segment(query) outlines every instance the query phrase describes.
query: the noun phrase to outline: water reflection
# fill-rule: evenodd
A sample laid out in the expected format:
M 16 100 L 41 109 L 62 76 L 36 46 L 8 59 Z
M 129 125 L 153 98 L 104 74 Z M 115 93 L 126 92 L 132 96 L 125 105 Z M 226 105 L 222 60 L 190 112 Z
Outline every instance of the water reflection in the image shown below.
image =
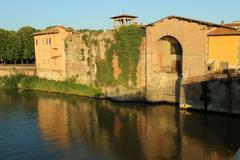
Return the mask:
M 38 154 L 47 159 L 101 159 L 144 159 L 148 160 L 157 159 L 184 159 L 188 160 L 217 159 L 230 159 L 238 148 L 240 143 L 240 133 L 239 118 L 219 115 L 210 115 L 206 116 L 202 114 L 196 113 L 191 114 L 184 111 L 179 111 L 176 107 L 169 105 L 159 105 L 151 106 L 147 104 L 135 103 L 114 103 L 110 101 L 89 99 L 72 96 L 67 96 L 51 94 L 26 92 L 22 93 L 14 93 L 8 94 L 0 92 L 0 129 L 2 129 L 1 123 L 9 123 L 7 120 L 15 118 L 8 115 L 4 117 L 2 111 L 10 113 L 23 111 L 35 115 L 28 119 L 25 118 L 25 114 L 19 114 L 23 118 L 26 124 L 36 122 L 37 133 L 32 133 L 38 135 L 33 138 L 38 145 L 39 149 L 35 149 L 31 154 Z M 32 157 L 30 152 L 26 153 L 31 146 L 26 146 L 26 150 L 21 154 L 27 154 L 26 158 Z M 0 134 L 0 138 L 2 136 L 9 138 L 7 134 Z M 5 158 L 10 155 L 5 150 Z M 0 148 L 0 156 L 3 152 L 1 146 Z

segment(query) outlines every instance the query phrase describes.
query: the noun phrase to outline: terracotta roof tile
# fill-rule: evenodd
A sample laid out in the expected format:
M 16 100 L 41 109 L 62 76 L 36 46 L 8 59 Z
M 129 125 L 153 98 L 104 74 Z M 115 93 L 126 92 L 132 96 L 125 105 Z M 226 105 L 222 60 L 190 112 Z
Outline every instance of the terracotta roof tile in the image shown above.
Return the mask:
M 50 29 L 48 29 L 40 31 L 37 32 L 32 34 L 34 36 L 40 35 L 51 34 L 55 34 L 59 33 L 58 29 L 52 28 Z
M 240 26 L 240 23 L 230 23 L 228 24 L 222 24 L 225 26 L 229 27 L 233 27 Z
M 55 34 L 59 33 L 59 28 L 61 28 L 68 32 L 73 32 L 74 30 L 73 29 L 68 27 L 69 28 L 67 28 L 63 26 L 54 26 L 54 27 L 40 31 L 32 34 L 33 36 L 42 35 L 51 34 Z
M 208 33 L 208 36 L 220 36 L 227 35 L 225 36 L 232 35 L 240 35 L 240 31 L 235 30 L 237 29 L 225 28 L 218 28 L 214 30 L 213 30 Z

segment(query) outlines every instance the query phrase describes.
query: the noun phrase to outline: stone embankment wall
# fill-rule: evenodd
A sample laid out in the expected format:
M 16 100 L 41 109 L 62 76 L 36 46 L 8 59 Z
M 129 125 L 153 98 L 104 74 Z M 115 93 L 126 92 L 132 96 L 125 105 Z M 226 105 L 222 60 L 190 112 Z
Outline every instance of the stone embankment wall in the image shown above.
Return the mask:
M 181 90 L 180 105 L 181 108 L 194 109 L 205 111 L 209 111 L 220 112 L 229 113 L 240 114 L 240 76 L 237 75 L 233 76 L 221 75 L 216 75 L 212 80 L 208 80 L 200 82 L 190 83 L 181 86 Z
M 12 75 L 21 74 L 29 76 L 34 76 L 36 72 L 35 71 L 35 65 L 0 65 L 0 76 L 8 76 Z

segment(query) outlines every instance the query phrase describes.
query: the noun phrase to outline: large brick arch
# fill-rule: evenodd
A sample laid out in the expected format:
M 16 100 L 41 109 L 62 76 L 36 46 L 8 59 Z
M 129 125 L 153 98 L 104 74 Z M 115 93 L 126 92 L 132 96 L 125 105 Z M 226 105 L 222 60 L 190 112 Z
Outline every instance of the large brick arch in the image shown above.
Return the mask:
M 159 39 L 160 51 L 159 51 L 163 58 L 162 59 L 163 62 L 162 63 L 163 66 L 162 71 L 164 71 L 164 67 L 165 68 L 169 67 L 168 71 L 169 70 L 173 73 L 182 74 L 182 58 L 183 50 L 182 46 L 178 40 L 174 37 L 169 35 L 165 35 L 167 36 L 164 36 Z
M 173 37 L 181 44 L 182 50 L 182 79 L 184 79 L 180 81 L 188 81 L 195 78 L 200 76 L 204 77 L 206 73 L 207 69 L 206 65 L 207 53 L 207 35 L 210 29 L 214 28 L 205 23 L 204 23 L 176 18 L 165 18 L 165 19 L 158 21 L 151 25 L 146 27 L 146 64 L 147 68 L 146 77 L 146 83 L 147 99 L 151 101 L 159 101 L 176 102 L 176 83 L 179 79 L 179 75 L 170 71 L 168 66 L 164 70 L 166 64 L 170 64 L 169 57 L 161 53 L 161 46 L 159 40 L 164 37 Z

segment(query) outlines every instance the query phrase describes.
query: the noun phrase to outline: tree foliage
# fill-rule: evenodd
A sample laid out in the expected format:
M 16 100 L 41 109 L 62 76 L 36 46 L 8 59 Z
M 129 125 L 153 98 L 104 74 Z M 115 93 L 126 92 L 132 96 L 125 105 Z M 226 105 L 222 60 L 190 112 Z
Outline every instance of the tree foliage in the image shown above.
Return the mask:
M 28 26 L 26 26 L 21 28 L 17 31 L 18 32 L 10 30 L 0 29 L 0 63 L 8 64 L 11 63 L 21 63 L 26 62 L 28 63 L 29 61 L 33 62 L 34 58 L 34 42 L 32 34 L 37 30 L 32 27 Z

